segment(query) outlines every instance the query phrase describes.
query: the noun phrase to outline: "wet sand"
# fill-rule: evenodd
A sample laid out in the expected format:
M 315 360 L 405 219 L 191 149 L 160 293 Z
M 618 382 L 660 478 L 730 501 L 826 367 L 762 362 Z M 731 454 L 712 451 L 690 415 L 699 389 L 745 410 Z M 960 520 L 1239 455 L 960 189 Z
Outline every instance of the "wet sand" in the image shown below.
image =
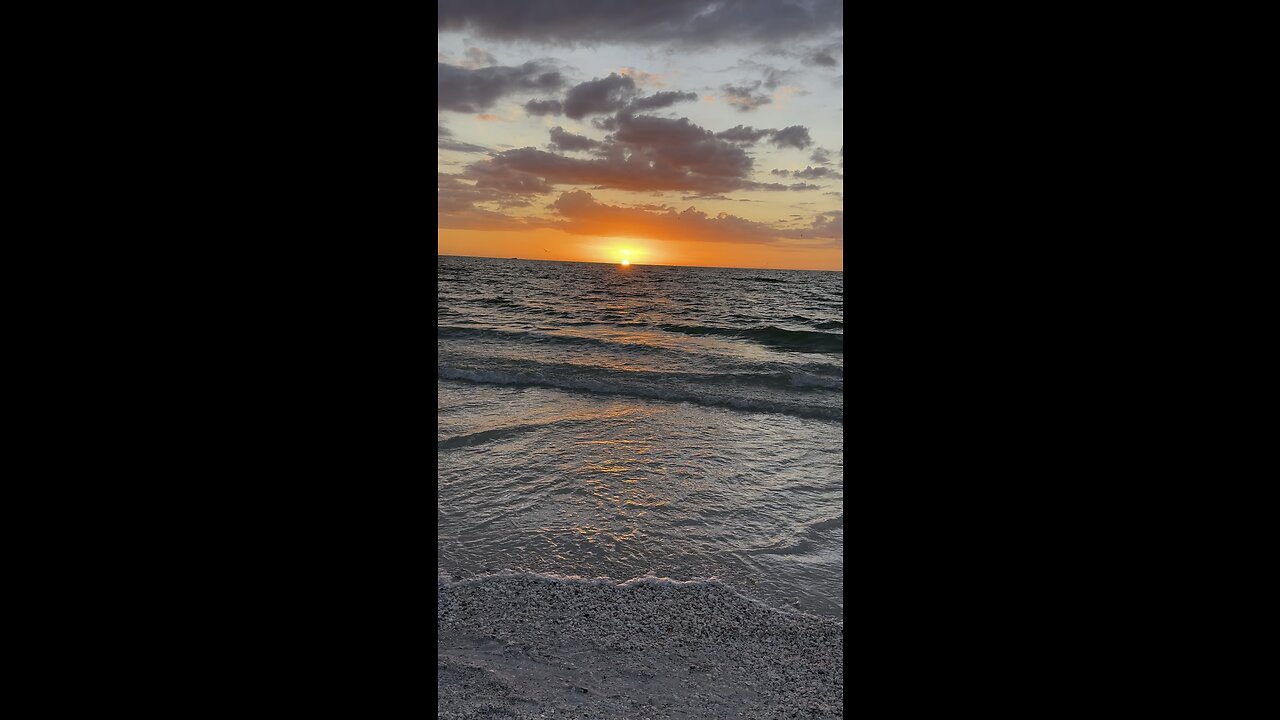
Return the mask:
M 774 610 L 713 581 L 678 582 L 647 577 L 623 583 L 524 574 L 501 574 L 454 581 L 441 576 L 438 591 L 438 718 L 839 718 L 843 716 L 843 622 Z

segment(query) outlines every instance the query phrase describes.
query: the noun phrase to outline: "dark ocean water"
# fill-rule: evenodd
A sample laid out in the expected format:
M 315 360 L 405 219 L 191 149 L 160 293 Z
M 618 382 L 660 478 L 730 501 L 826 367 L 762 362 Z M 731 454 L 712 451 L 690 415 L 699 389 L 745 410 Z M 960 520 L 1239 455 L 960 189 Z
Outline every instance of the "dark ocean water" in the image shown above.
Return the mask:
M 649 574 L 683 580 L 714 577 L 767 605 L 842 618 L 843 468 L 843 273 L 589 264 L 439 256 L 438 351 L 439 570 L 460 578 L 506 570 L 624 580 Z

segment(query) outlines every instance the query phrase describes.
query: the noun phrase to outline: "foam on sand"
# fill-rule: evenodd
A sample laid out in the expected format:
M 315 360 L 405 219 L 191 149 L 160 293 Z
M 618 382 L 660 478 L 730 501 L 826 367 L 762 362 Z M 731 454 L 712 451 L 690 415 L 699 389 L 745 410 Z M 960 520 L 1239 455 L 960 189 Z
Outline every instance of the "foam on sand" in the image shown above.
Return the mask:
M 438 717 L 443 718 L 510 717 L 521 718 L 838 718 L 843 716 L 843 623 L 772 609 L 713 580 L 683 582 L 649 576 L 620 583 L 613 580 L 516 573 L 504 573 L 454 581 L 441 572 L 438 589 Z

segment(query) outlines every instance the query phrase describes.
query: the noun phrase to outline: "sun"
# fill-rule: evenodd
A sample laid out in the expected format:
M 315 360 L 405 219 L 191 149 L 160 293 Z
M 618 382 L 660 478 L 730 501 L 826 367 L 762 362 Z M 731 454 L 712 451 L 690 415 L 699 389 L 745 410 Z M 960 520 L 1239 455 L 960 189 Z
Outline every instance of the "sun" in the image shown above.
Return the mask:
M 625 258 L 623 259 L 622 259 L 620 264 L 623 266 L 629 266 L 630 264 L 630 260 Z

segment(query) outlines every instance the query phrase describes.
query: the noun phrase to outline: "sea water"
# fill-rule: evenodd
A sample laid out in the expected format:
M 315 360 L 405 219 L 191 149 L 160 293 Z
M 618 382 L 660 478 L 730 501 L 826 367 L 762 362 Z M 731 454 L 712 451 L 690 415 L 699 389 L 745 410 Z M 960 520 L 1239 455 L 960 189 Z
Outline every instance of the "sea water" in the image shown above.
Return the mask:
M 512 570 L 558 576 L 603 577 L 621 581 L 648 575 L 682 580 L 715 578 L 735 591 L 777 609 L 843 619 L 843 273 L 578 263 L 440 256 L 438 260 L 438 571 L 456 579 Z

